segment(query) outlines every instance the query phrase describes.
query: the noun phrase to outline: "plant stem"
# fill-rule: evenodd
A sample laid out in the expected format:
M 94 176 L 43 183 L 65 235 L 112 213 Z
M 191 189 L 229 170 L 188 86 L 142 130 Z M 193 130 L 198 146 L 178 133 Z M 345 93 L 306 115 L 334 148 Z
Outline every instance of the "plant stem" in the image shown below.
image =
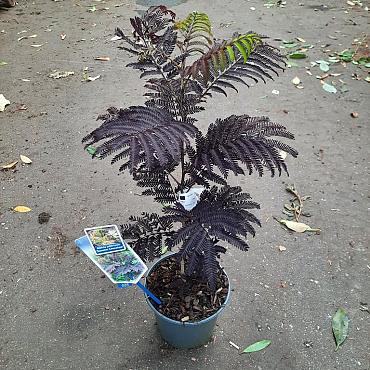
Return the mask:
M 294 211 L 294 215 L 296 222 L 298 222 L 301 215 L 303 206 L 303 202 L 295 186 L 295 184 L 288 186 L 286 190 L 291 193 L 295 196 L 295 199 L 293 201 Z M 299 201 L 298 202 L 298 210 L 294 203 L 295 200 Z
M 240 61 L 242 58 L 242 56 L 238 56 L 240 57 L 237 57 L 233 63 L 232 63 L 221 72 L 218 75 L 213 81 L 211 81 L 209 85 L 203 92 L 199 97 L 199 102 L 201 102 L 201 101 L 216 82 L 218 82 L 219 79 L 233 67 L 234 67 L 236 63 Z M 248 84 L 247 86 L 249 86 Z
M 154 63 L 158 70 L 159 71 L 166 82 L 168 81 L 167 77 L 166 77 L 162 68 L 157 62 L 151 52 L 150 54 L 149 54 L 152 61 Z M 144 44 L 148 50 L 150 50 L 150 46 L 145 38 L 146 37 L 140 39 L 142 39 L 144 43 Z
M 295 217 L 296 221 L 298 222 L 299 220 L 300 214 L 301 216 L 303 204 L 300 196 L 297 191 L 296 195 L 296 199 L 297 199 L 299 204 L 298 209 L 299 210 L 294 209 Z
M 170 173 L 167 173 L 167 175 L 171 177 L 176 183 L 179 187 L 180 186 L 180 182 Z
M 185 155 L 184 148 L 182 145 L 181 152 L 181 175 L 180 186 L 180 190 L 183 191 L 184 189 L 185 171 L 184 169 L 185 165 Z
M 181 104 L 179 104 L 180 112 L 179 111 L 181 118 L 182 122 L 186 122 L 187 116 L 183 110 L 182 105 L 185 100 L 185 98 L 186 86 L 189 79 L 188 80 L 187 78 L 185 82 L 184 73 L 186 65 L 186 57 L 182 60 L 180 73 L 181 83 Z M 181 170 L 180 191 L 184 191 L 185 171 L 185 154 L 184 143 L 181 148 Z M 186 54 L 188 49 L 189 44 L 188 35 L 186 35 L 184 39 L 184 43 L 183 44 L 184 48 L 180 47 L 179 48 L 182 53 Z

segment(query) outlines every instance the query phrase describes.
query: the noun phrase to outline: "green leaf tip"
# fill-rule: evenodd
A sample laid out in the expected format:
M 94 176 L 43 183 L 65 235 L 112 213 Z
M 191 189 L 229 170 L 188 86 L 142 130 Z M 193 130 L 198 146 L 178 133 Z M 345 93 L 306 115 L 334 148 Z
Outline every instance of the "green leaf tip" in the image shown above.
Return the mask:
M 86 151 L 91 155 L 94 155 L 95 154 L 97 149 L 93 146 L 91 145 L 90 145 L 86 147 Z
M 175 23 L 174 28 L 183 31 L 184 33 L 191 34 L 197 32 L 203 32 L 211 36 L 212 36 L 212 30 L 211 23 L 207 14 L 194 11 L 184 19 Z

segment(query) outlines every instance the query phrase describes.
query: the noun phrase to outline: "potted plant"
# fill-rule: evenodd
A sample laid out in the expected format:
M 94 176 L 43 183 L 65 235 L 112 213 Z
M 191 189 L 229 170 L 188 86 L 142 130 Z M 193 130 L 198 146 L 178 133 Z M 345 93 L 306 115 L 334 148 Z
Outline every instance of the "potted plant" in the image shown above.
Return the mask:
M 150 7 L 141 17 L 131 18 L 132 36 L 126 36 L 118 27 L 115 32 L 126 44 L 120 47 L 135 56 L 137 60 L 127 65 L 141 72 L 140 78 L 146 78 L 147 99 L 144 106 L 132 106 L 125 109 L 109 108 L 107 113 L 98 117 L 104 122 L 83 139 L 87 146 L 98 144 L 94 156 L 102 159 L 113 154 L 112 163 L 123 161 L 119 170 L 129 172 L 139 187 L 144 188 L 142 194 L 151 197 L 160 204 L 161 213 L 145 213 L 140 216 L 130 216 L 130 223 L 122 226 L 122 234 L 144 261 L 149 261 L 162 256 L 167 251 L 173 252 L 158 261 L 150 270 L 146 280 L 147 287 L 163 301 L 160 306 L 147 298 L 149 305 L 155 312 L 161 333 L 165 340 L 176 347 L 190 348 L 203 344 L 209 340 L 218 315 L 228 300 L 230 289 L 229 280 L 219 262 L 220 255 L 226 252 L 228 244 L 244 251 L 248 249 L 247 237 L 255 234 L 254 225 L 260 225 L 259 219 L 250 211 L 260 207 L 239 187 L 230 186 L 227 181 L 230 174 L 239 175 L 257 173 L 262 176 L 266 168 L 272 176 L 287 171 L 284 152 L 296 157 L 296 150 L 275 138 L 294 139 L 293 135 L 284 126 L 274 123 L 268 117 L 253 117 L 246 115 L 231 115 L 211 123 L 205 134 L 198 128 L 196 114 L 204 109 L 204 105 L 216 92 L 227 96 L 226 90 L 261 81 L 266 82 L 285 68 L 284 58 L 276 49 L 265 42 L 265 38 L 253 32 L 235 34 L 228 40 L 215 40 L 208 15 L 194 11 L 183 20 L 176 21 L 174 12 L 163 6 Z

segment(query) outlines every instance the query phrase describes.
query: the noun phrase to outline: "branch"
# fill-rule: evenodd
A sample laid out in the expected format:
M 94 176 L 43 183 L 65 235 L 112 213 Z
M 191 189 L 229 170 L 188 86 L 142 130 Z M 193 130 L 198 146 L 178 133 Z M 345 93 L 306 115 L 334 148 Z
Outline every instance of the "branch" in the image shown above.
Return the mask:
M 202 94 L 199 97 L 199 101 L 200 103 L 202 98 L 203 99 L 209 91 L 219 80 L 221 78 L 242 59 L 243 59 L 242 55 L 241 55 L 237 57 L 234 62 L 227 67 L 220 73 L 218 75 L 209 85 L 210 86 L 206 87 Z

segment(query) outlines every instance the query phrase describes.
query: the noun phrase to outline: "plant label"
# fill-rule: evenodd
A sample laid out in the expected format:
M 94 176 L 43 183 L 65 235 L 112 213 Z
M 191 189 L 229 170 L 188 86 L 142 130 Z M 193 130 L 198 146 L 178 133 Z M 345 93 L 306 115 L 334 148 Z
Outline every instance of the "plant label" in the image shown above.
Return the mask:
M 75 241 L 76 244 L 86 255 L 113 283 L 118 284 L 118 287 L 124 287 L 129 286 L 132 284 L 138 284 L 139 281 L 148 269 L 147 267 L 137 254 L 123 241 L 122 242 L 124 248 L 120 250 L 99 255 L 95 253 L 90 241 L 89 241 L 88 237 L 84 236 Z
M 117 226 L 115 225 L 105 225 L 107 226 L 102 226 L 84 229 L 86 235 L 94 251 L 98 255 L 124 250 L 125 246 Z

